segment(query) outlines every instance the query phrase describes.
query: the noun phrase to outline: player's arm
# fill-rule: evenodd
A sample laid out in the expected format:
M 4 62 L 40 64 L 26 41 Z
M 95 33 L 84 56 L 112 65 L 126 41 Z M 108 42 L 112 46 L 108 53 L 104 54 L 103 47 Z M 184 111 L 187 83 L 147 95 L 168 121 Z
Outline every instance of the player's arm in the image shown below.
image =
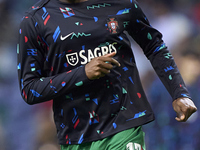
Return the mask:
M 53 76 L 47 77 L 47 76 L 44 70 L 44 62 L 46 58 L 45 53 L 46 50 L 43 44 L 42 46 L 40 39 L 39 34 L 35 26 L 36 22 L 30 15 L 25 17 L 21 23 L 19 33 L 18 60 L 18 75 L 20 86 L 21 93 L 23 98 L 28 104 L 32 104 L 39 103 L 53 99 L 79 87 L 91 82 L 86 75 L 85 71 L 85 67 L 81 67 Z
M 148 20 L 142 11 L 137 2 L 133 1 L 133 6 L 131 10 L 131 22 L 128 29 L 129 34 L 132 36 L 135 41 L 139 44 L 147 58 L 149 59 L 154 69 L 164 85 L 172 97 L 174 101 L 173 102 L 173 107 L 174 109 L 177 113 L 178 121 L 186 121 L 192 113 L 196 111 L 196 109 L 195 105 L 190 105 L 190 106 L 187 104 L 192 104 L 191 99 L 188 92 L 184 82 L 181 76 L 172 56 L 169 52 L 167 48 L 162 39 L 162 34 L 151 26 Z M 182 115 L 183 114 L 185 115 L 184 119 L 180 119 Z

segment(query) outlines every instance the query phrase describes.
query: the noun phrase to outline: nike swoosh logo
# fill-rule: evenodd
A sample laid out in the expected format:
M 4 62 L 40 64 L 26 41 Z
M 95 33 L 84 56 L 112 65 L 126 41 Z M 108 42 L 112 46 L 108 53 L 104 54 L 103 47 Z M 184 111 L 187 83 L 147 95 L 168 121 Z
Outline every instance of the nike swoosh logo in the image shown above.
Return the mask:
M 71 35 L 75 33 L 73 32 L 63 37 L 61 34 L 60 38 L 61 40 L 65 40 L 67 38 Z

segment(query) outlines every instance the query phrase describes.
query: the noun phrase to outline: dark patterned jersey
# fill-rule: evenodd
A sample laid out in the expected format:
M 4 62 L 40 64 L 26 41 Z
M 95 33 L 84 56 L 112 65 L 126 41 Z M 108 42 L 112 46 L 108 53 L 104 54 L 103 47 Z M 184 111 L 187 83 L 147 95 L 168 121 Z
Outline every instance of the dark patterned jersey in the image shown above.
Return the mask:
M 80 144 L 86 142 L 98 140 L 124 130 L 142 125 L 154 120 L 154 115 L 142 88 L 130 42 L 127 37 L 127 33 L 138 43 L 153 66 L 156 72 L 171 95 L 174 100 L 180 97 L 189 97 L 186 87 L 178 70 L 172 56 L 163 42 L 161 33 L 152 27 L 136 1 L 132 0 L 91 0 L 84 2 L 72 4 L 63 3 L 58 0 L 42 0 L 26 12 L 21 23 L 19 32 L 18 57 L 18 70 L 21 93 L 24 100 L 29 104 L 34 104 L 43 102 L 53 100 L 53 109 L 58 138 L 60 144 Z M 113 52 L 118 53 L 113 57 L 122 65 L 119 67 L 114 67 L 109 74 L 104 77 L 94 80 L 89 80 L 86 75 L 85 70 L 85 65 L 90 62 L 93 58 L 102 56 Z

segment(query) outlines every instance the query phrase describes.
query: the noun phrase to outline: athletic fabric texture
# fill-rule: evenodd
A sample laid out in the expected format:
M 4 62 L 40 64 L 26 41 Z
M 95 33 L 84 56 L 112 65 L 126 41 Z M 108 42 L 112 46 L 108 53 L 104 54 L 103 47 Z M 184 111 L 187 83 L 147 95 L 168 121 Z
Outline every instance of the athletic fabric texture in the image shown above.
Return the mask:
M 123 131 L 116 134 L 103 139 L 98 141 L 85 143 L 76 145 L 61 145 L 61 150 L 146 150 L 144 139 L 145 134 L 143 132 L 141 127 L 137 127 L 137 128 L 134 129 L 134 128 Z
M 57 0 L 41 0 L 27 11 L 22 20 L 19 31 L 19 42 L 17 51 L 18 57 L 18 70 L 21 94 L 24 100 L 29 104 L 35 104 L 51 100 L 53 100 L 54 121 L 56 125 L 59 144 L 79 144 L 99 140 L 124 130 L 140 126 L 154 120 L 154 114 L 148 102 L 142 87 L 131 46 L 126 34 L 128 34 L 138 43 L 153 66 L 156 72 L 171 95 L 174 100 L 180 97 L 190 97 L 181 76 L 177 68 L 172 56 L 163 42 L 161 33 L 152 27 L 136 1 L 132 0 L 90 0 L 85 2 L 73 4 L 63 3 Z M 91 81 L 87 77 L 85 71 L 85 65 L 92 59 L 112 52 L 118 52 L 114 57 L 122 65 L 119 67 L 114 67 L 108 75 L 99 79 Z

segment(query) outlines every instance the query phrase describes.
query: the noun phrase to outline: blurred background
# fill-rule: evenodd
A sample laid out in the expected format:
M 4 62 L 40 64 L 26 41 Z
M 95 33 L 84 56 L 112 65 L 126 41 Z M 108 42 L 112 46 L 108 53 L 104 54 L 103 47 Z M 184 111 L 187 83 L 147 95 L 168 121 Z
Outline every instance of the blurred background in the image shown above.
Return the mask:
M 25 11 L 34 4 L 38 0 L 0 0 L 0 86 L 0 150 L 60 150 L 57 143 L 56 130 L 53 120 L 53 116 L 51 108 L 51 102 L 31 106 L 26 104 L 21 98 L 17 78 L 17 53 L 16 55 L 19 25 Z M 200 4 L 199 0 L 137 0 L 150 21 L 152 26 L 159 30 L 163 34 L 163 38 L 174 58 L 196 106 L 200 109 Z M 141 78 L 145 91 L 155 113 L 156 121 L 144 126 L 143 130 L 146 132 L 146 144 L 147 150 L 200 150 L 200 116 L 198 111 L 185 123 L 180 123 L 175 120 L 176 115 L 171 105 L 172 99 L 156 75 L 148 61 L 139 47 L 132 41 L 133 51 L 135 55 Z

